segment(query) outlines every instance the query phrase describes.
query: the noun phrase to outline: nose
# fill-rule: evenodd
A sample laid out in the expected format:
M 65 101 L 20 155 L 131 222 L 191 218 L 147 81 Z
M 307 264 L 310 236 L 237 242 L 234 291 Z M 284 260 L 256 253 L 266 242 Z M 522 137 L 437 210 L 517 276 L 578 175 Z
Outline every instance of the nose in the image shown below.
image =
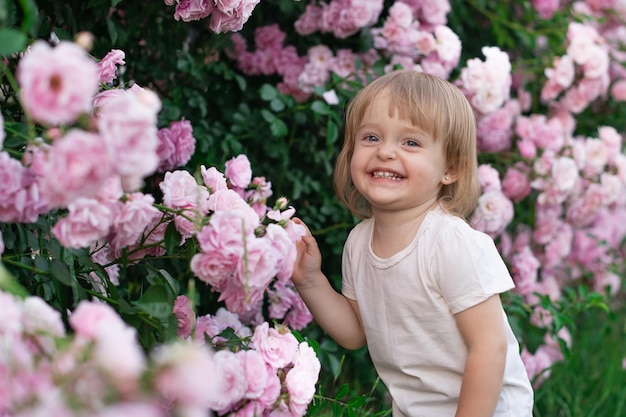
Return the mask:
M 395 159 L 397 155 L 396 156 L 396 151 L 395 144 L 389 141 L 384 141 L 379 145 L 378 150 L 378 157 L 382 160 L 384 160 Z

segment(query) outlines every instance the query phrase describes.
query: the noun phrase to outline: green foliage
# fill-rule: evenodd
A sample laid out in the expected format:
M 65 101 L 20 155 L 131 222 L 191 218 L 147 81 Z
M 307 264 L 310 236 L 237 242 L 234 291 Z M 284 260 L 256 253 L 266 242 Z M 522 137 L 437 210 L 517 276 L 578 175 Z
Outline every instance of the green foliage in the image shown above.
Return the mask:
M 623 318 L 626 311 L 622 308 L 613 312 L 605 312 L 597 310 L 586 311 L 578 315 L 576 322 L 579 330 L 573 333 L 572 349 L 567 359 L 554 365 L 549 374 L 536 393 L 535 417 L 559 416 L 564 417 L 585 417 L 589 416 L 616 417 L 623 416 L 626 411 L 626 370 L 623 365 L 624 349 L 626 342 L 626 329 Z

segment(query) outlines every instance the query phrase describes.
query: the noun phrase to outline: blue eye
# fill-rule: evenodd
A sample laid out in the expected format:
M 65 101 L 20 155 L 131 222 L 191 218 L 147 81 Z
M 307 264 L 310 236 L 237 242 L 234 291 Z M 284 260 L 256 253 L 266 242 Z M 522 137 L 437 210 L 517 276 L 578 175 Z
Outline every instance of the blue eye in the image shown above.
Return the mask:
M 408 146 L 411 147 L 416 147 L 421 146 L 420 143 L 414 140 L 408 140 L 404 143 Z
M 375 142 L 379 140 L 376 136 L 372 135 L 366 135 L 364 138 L 365 141 L 370 142 Z

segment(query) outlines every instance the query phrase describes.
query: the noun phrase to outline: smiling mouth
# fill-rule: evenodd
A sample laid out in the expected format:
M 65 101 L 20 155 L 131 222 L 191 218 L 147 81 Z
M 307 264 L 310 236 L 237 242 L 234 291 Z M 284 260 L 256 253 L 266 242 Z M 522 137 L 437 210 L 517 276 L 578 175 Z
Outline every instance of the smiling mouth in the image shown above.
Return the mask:
M 391 172 L 381 171 L 375 171 L 371 173 L 372 178 L 388 179 L 396 181 L 401 181 L 404 177 L 397 174 Z

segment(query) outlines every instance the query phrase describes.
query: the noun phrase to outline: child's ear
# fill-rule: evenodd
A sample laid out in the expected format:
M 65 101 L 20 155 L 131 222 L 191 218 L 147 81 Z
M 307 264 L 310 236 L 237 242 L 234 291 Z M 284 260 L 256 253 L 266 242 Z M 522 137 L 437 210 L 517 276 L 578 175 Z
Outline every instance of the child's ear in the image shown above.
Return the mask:
M 454 166 L 450 166 L 444 173 L 444 175 L 441 181 L 442 185 L 449 185 L 455 183 L 458 179 L 457 172 Z

